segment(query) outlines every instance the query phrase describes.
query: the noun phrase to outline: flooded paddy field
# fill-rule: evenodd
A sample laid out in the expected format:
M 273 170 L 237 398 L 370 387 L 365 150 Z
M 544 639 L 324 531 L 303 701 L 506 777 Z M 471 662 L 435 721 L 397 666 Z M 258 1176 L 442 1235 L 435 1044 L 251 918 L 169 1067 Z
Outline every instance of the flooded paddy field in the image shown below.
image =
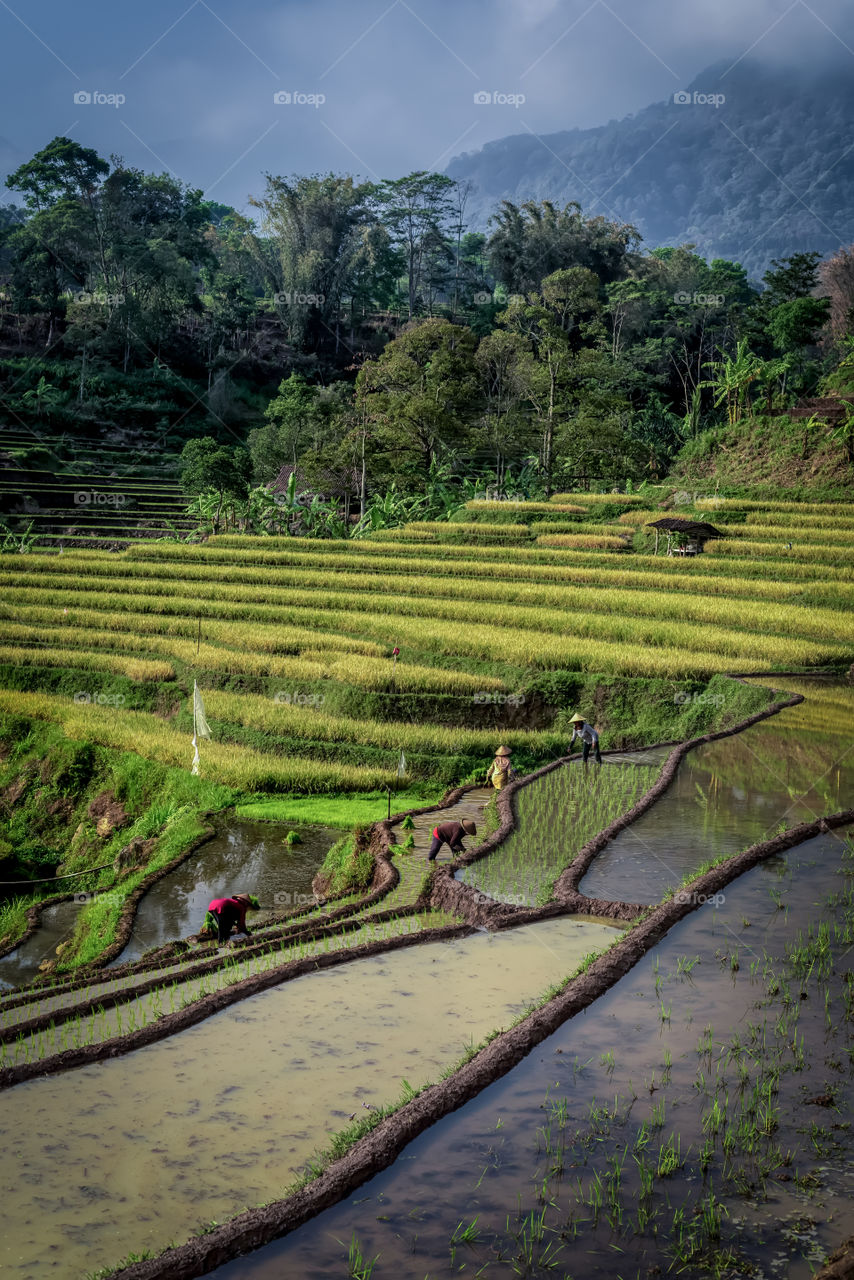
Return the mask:
M 854 948 L 850 866 L 843 833 L 822 836 L 748 873 L 682 922 L 627 977 L 475 1100 L 412 1143 L 394 1166 L 353 1198 L 285 1240 L 223 1270 L 223 1275 L 348 1275 L 350 1245 L 377 1262 L 373 1275 L 440 1275 L 463 1267 L 486 1274 L 601 1276 L 637 1275 L 674 1266 L 717 1275 L 775 1275 L 769 1222 L 791 1224 L 785 1260 L 818 1258 L 832 1243 L 851 1184 L 842 1149 L 852 1093 L 847 949 Z M 434 811 L 393 832 L 400 883 L 369 910 L 405 913 L 372 924 L 356 900 L 352 933 L 288 940 L 260 921 L 257 956 L 224 950 L 210 974 L 186 973 L 199 954 L 157 970 L 152 992 L 131 989 L 156 971 L 105 972 L 78 991 L 0 997 L 3 1065 L 34 1063 L 56 1052 L 125 1035 L 228 985 L 289 963 L 388 937 L 419 944 L 277 985 L 130 1054 L 21 1084 L 0 1093 L 0 1123 L 9 1156 L 5 1190 L 10 1224 L 3 1265 L 13 1274 L 82 1275 L 146 1250 L 158 1251 L 250 1206 L 279 1199 L 333 1132 L 435 1079 L 623 933 L 612 924 L 572 916 L 502 932 L 431 943 L 427 930 L 452 921 L 433 912 L 407 916 L 423 882 Z M 809 700 L 743 732 L 689 753 L 664 798 L 598 856 L 581 886 L 604 897 L 656 901 L 711 858 L 734 853 L 797 821 L 849 806 L 854 790 L 853 689 L 786 680 Z M 519 840 L 510 870 L 533 902 L 614 809 L 624 813 L 657 777 L 667 750 L 560 769 L 541 780 L 560 779 L 534 840 Z M 267 840 L 268 897 L 282 891 L 293 849 L 274 845 L 268 828 L 233 842 L 235 889 L 258 890 L 246 880 L 247 856 Z M 165 941 L 181 932 L 205 866 L 191 861 Z M 482 835 L 489 792 L 478 787 L 441 815 L 474 818 Z M 55 1013 L 55 1025 L 29 1034 L 14 1029 L 35 1011 Z M 82 1008 L 126 985 L 129 997 L 115 1008 Z M 541 856 L 548 822 L 561 837 Z M 643 843 L 622 847 L 644 822 Z M 536 802 L 539 782 L 519 792 Z M 494 854 L 470 869 L 489 869 Z
M 39 966 L 44 962 L 55 958 L 56 947 L 72 933 L 81 904 L 74 901 L 66 901 L 44 909 L 41 913 L 38 927 L 32 935 L 13 951 L 0 959 L 0 991 L 27 985 L 39 974 Z
M 820 681 L 786 679 L 785 688 L 806 694 L 806 701 L 735 736 L 698 747 L 686 755 L 671 786 L 649 811 L 616 837 L 596 859 L 578 887 L 588 896 L 654 903 L 705 861 L 734 853 L 775 833 L 781 821 L 791 826 L 846 807 L 854 793 L 854 752 L 846 752 L 854 734 L 854 698 L 850 687 L 834 687 Z
M 231 819 L 228 828 L 200 846 L 185 862 L 158 882 L 144 895 L 137 912 L 130 940 L 114 963 L 123 963 L 142 957 L 143 952 L 200 930 L 210 900 L 242 890 L 257 895 L 264 911 L 254 919 L 260 921 L 274 910 L 281 912 L 313 900 L 311 883 L 329 849 L 341 832 L 322 827 L 300 827 L 301 844 L 286 844 L 287 829 L 282 825 Z
M 481 933 L 449 943 L 430 943 L 301 978 L 251 998 L 174 1037 L 118 1058 L 16 1086 L 0 1094 L 0 1126 L 6 1150 L 3 1190 L 8 1226 L 2 1247 L 3 1268 L 11 1275 L 81 1275 L 136 1252 L 182 1241 L 211 1221 L 280 1196 L 310 1156 L 353 1116 L 433 1080 L 497 1027 L 506 1026 L 554 982 L 573 973 L 585 955 L 609 946 L 621 933 L 611 924 L 562 919 L 493 936 Z
M 826 1253 L 854 1231 L 854 1163 L 852 1157 L 854 982 L 854 844 L 841 833 L 822 835 L 750 871 L 683 921 L 606 995 L 555 1033 L 509 1074 L 410 1144 L 400 1159 L 347 1200 L 279 1242 L 217 1270 L 218 1280 L 347 1276 L 350 1248 L 373 1265 L 374 1280 L 403 1276 L 572 1276 L 574 1280 L 609 1280 L 669 1273 L 806 1280 Z
M 549 901 L 555 881 L 587 841 L 634 805 L 654 783 L 669 752 L 665 751 L 637 753 L 636 760 L 624 754 L 614 760 L 608 757 L 603 764 L 572 762 L 521 788 L 513 799 L 517 810 L 517 827 L 492 854 L 459 872 L 461 881 L 497 900 L 521 906 L 533 906 Z

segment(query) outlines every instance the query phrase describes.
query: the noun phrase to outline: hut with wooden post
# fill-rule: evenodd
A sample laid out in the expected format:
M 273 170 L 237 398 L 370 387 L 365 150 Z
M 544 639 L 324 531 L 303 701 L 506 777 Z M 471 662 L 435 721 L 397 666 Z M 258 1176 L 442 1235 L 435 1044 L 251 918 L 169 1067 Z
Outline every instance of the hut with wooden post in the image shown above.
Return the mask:
M 667 554 L 695 555 L 701 553 L 706 541 L 713 538 L 721 538 L 726 535 L 708 523 L 680 517 L 665 517 L 653 522 L 648 522 L 647 527 L 655 529 L 655 545 L 654 554 L 658 554 L 660 533 L 667 533 Z

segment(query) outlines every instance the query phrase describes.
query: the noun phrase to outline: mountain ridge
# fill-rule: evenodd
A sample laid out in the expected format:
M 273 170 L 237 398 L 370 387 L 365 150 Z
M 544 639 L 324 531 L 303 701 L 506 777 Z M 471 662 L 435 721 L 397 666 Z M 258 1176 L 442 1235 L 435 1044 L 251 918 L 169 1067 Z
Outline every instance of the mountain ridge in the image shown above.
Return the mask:
M 587 216 L 600 215 L 637 226 L 647 247 L 692 242 L 704 256 L 738 259 L 755 278 L 761 275 L 771 259 L 814 248 L 826 254 L 854 241 L 854 150 L 849 141 L 854 121 L 854 78 L 840 67 L 814 73 L 745 59 L 735 64 L 715 63 L 670 97 L 606 124 L 535 136 L 529 133 L 510 135 L 452 159 L 445 172 L 475 184 L 469 204 L 471 228 L 483 230 L 503 198 L 519 204 L 527 200 L 577 201 Z M 703 101 L 723 94 L 724 102 Z

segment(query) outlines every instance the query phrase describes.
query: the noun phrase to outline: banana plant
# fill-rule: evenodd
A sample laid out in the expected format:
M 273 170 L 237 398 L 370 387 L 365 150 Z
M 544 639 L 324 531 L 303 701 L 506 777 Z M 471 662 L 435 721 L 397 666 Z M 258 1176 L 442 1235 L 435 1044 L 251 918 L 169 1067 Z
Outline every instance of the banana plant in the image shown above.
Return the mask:
M 737 425 L 746 409 L 749 413 L 751 408 L 749 392 L 750 384 L 759 377 L 762 361 L 748 350 L 748 339 L 743 339 L 738 342 L 735 356 L 724 355 L 723 360 L 706 362 L 703 366 L 712 370 L 714 377 L 699 384 L 700 388 L 709 387 L 713 389 L 715 407 L 726 405 L 729 426 Z

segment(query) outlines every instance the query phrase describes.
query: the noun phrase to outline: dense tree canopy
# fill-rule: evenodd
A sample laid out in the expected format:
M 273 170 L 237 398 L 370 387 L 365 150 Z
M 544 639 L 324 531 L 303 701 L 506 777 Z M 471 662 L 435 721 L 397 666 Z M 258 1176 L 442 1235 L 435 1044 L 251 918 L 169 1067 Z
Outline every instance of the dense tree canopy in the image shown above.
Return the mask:
M 761 282 L 752 282 L 740 262 L 701 256 L 691 244 L 644 249 L 633 225 L 584 214 L 578 203 L 502 202 L 486 235 L 468 228 L 468 185 L 425 170 L 373 184 L 334 174 L 267 178 L 256 222 L 163 174 L 148 174 L 59 136 L 7 178 L 24 203 L 0 209 L 0 290 L 19 342 L 41 340 L 44 362 L 25 369 L 7 408 L 25 422 L 74 424 L 120 414 L 125 403 L 111 377 L 144 377 L 154 392 L 144 414 L 163 436 L 175 422 L 187 424 L 181 474 L 189 491 L 233 496 L 245 490 L 251 469 L 256 484 L 267 484 L 287 465 L 311 489 L 367 510 L 369 493 L 392 486 L 399 501 L 414 499 L 426 486 L 462 484 L 465 476 L 500 492 L 520 487 L 543 494 L 581 482 L 616 484 L 663 475 L 676 452 L 710 426 L 777 412 L 814 391 L 822 375 L 846 356 L 854 328 L 854 249 L 825 260 L 809 249 L 772 262 Z

